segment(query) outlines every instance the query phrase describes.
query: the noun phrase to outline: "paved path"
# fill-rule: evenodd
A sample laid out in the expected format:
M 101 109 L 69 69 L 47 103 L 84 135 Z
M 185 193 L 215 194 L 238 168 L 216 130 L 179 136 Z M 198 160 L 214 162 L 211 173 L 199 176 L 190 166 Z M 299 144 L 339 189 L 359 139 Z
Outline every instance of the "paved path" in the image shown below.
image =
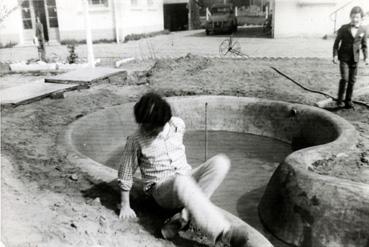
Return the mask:
M 94 49 L 95 57 L 100 58 L 122 58 L 133 57 L 141 59 L 152 57 L 176 57 L 185 55 L 191 53 L 196 55 L 215 56 L 219 56 L 219 44 L 229 36 L 223 35 L 206 36 L 204 30 L 197 30 L 195 31 L 174 32 L 168 35 L 162 35 L 151 38 L 144 39 L 121 44 L 95 44 Z M 235 35 L 235 39 L 239 41 L 243 52 L 251 56 L 262 57 L 309 57 L 330 58 L 332 53 L 333 40 L 325 40 L 317 38 L 312 39 L 300 38 L 274 39 L 249 35 L 247 29 L 242 29 Z M 37 57 L 37 49 L 34 47 L 14 47 L 16 48 L 0 49 L 0 61 L 19 61 Z M 48 57 L 57 56 L 64 59 L 68 56 L 68 51 L 66 46 L 56 45 L 46 47 Z M 87 57 L 87 50 L 85 45 L 79 45 L 76 50 L 77 54 L 81 57 Z

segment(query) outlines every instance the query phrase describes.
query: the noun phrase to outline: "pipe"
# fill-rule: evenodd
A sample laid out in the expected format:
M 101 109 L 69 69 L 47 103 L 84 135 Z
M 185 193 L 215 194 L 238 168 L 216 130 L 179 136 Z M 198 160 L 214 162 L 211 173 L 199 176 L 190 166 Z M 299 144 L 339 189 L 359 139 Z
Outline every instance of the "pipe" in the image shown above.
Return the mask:
M 207 126 L 207 110 L 208 104 L 206 101 L 205 106 L 205 162 L 207 159 L 208 145 L 208 141 Z

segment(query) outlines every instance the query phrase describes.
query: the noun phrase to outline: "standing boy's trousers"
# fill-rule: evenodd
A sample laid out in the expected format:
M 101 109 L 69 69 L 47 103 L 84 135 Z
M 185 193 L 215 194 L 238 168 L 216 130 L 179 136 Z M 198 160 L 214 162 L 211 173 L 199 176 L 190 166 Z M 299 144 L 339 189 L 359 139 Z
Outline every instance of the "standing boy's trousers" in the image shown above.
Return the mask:
M 353 92 L 355 81 L 356 83 L 357 71 L 357 63 L 353 62 L 340 61 L 340 70 L 341 78 L 339 86 L 338 95 L 338 102 L 342 102 L 344 97 L 345 92 L 346 92 L 345 103 L 351 103 L 352 99 Z M 347 88 L 346 90 L 346 86 L 347 84 Z
M 198 167 L 194 169 L 190 175 L 176 175 L 156 184 L 153 190 L 152 194 L 156 202 L 162 207 L 170 209 L 177 209 L 186 208 L 189 212 L 192 220 L 198 228 L 214 240 L 220 235 L 220 233 L 228 231 L 230 228 L 230 223 L 226 220 L 224 216 L 220 211 L 209 199 L 214 192 L 224 179 L 230 167 L 230 160 L 224 155 L 216 155 Z

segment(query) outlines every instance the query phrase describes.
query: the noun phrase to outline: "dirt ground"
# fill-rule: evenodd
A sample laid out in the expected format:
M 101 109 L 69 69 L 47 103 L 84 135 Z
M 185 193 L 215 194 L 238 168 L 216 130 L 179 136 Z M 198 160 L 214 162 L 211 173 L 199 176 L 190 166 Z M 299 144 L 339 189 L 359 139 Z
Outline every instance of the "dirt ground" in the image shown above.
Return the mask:
M 7 246 L 200 246 L 204 246 L 203 241 L 194 242 L 184 235 L 171 242 L 158 238 L 157 229 L 163 218 L 155 216 L 162 213 L 155 205 L 138 203 L 133 205 L 139 217 L 134 221 L 125 222 L 117 219 L 119 196 L 109 185 L 96 181 L 67 161 L 64 154 L 57 151 L 57 136 L 65 127 L 79 117 L 104 108 L 137 100 L 143 93 L 153 90 L 167 96 L 204 94 L 248 96 L 288 101 L 312 105 L 325 97 L 306 92 L 272 71 L 269 66 L 275 66 L 308 87 L 335 95 L 339 76 L 337 67 L 328 60 L 318 59 L 286 59 L 272 60 L 268 59 L 228 60 L 201 58 L 190 55 L 176 60 L 159 60 L 146 78 L 148 85 L 109 84 L 92 85 L 89 89 L 65 93 L 65 99 L 47 99 L 14 108 L 3 108 L 1 112 L 1 156 L 2 178 L 1 182 L 2 196 L 2 241 Z M 359 152 L 344 165 L 336 164 L 316 168 L 321 173 L 351 179 L 358 182 L 369 182 L 369 109 L 358 105 L 355 110 L 332 110 L 352 123 L 360 133 Z M 357 88 L 369 77 L 369 67 L 360 67 Z M 359 99 L 369 103 L 369 94 Z M 15 75 L 2 75 L 2 79 L 10 81 L 9 76 Z

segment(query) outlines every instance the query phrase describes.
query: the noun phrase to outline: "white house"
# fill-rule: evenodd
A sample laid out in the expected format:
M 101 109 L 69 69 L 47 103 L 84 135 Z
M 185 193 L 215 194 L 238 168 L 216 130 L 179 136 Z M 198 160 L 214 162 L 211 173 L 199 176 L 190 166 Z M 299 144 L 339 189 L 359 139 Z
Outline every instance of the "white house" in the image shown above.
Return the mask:
M 93 40 L 123 40 L 126 35 L 160 31 L 165 28 L 171 30 L 183 30 L 188 29 L 188 21 L 191 17 L 188 10 L 188 0 L 88 0 L 89 14 L 91 22 Z M 40 16 L 41 22 L 43 23 L 45 36 L 51 43 L 67 40 L 84 40 L 85 36 L 83 4 L 83 0 L 0 0 L 0 43 L 4 45 L 10 42 L 22 45 L 30 44 L 33 38 L 36 16 Z M 365 12 L 369 13 L 369 0 L 256 0 L 243 0 L 249 4 L 255 4 L 256 2 L 269 3 L 272 13 L 272 36 L 276 38 L 301 36 L 302 37 L 320 37 L 333 34 L 341 25 L 349 21 L 349 13 L 352 7 L 357 5 L 362 7 Z M 11 11 L 4 19 L 4 7 Z M 367 16 L 364 24 L 369 26 L 369 17 Z M 223 2 L 231 2 L 237 0 L 223 0 Z
M 34 29 L 36 20 L 36 16 L 40 16 L 44 29 L 45 36 L 51 42 L 59 42 L 65 40 L 84 40 L 85 36 L 83 6 L 83 0 L 22 0 L 20 5 L 17 9 L 18 0 L 1 0 L 1 5 L 6 6 L 8 10 L 13 10 L 0 24 L 0 43 L 5 44 L 11 42 L 21 44 L 19 45 L 31 43 L 34 35 Z M 159 31 L 164 29 L 163 8 L 163 0 L 88 0 L 89 12 L 93 40 L 122 40 L 126 35 Z

